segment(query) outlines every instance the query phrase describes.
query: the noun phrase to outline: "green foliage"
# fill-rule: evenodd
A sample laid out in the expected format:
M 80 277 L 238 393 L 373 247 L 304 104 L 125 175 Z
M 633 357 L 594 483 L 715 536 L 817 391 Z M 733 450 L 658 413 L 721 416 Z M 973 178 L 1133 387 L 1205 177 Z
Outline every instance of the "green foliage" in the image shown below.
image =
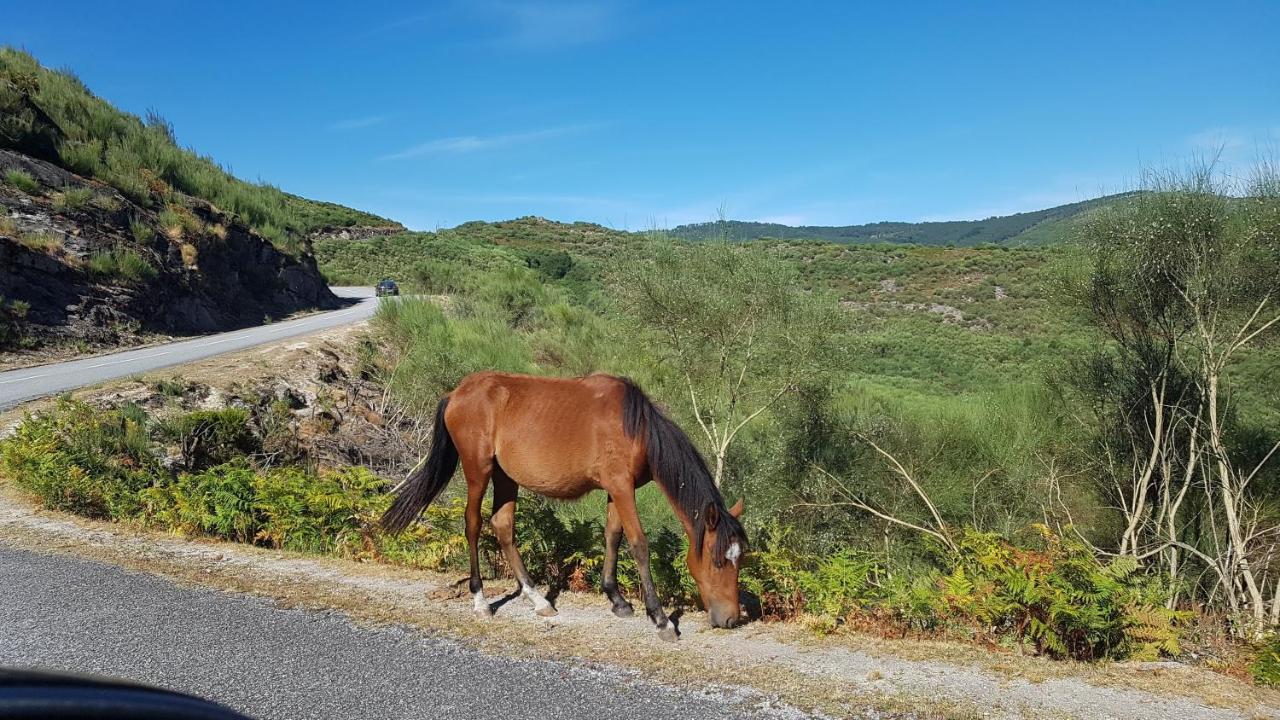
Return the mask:
M 23 301 L 7 300 L 0 295 L 0 350 L 21 346 L 24 337 L 21 331 L 21 325 L 29 310 L 29 304 Z
M 1275 687 L 1280 685 L 1280 634 L 1273 633 L 1261 646 L 1256 657 L 1250 666 L 1249 670 L 1257 684 Z
M 18 236 L 18 242 L 29 249 L 42 252 L 53 252 L 62 248 L 63 242 L 60 236 L 48 233 L 39 232 L 37 233 L 23 233 Z
M 94 253 L 86 263 L 87 269 L 99 279 L 122 281 L 128 283 L 141 283 L 153 280 L 159 272 L 135 249 L 124 247 L 118 247 L 111 250 Z
M 0 474 L 37 496 L 46 506 L 98 518 L 124 519 L 133 515 L 139 508 L 139 493 L 150 484 L 157 465 L 148 448 L 150 443 L 146 423 L 121 411 L 102 411 L 83 404 L 60 400 L 54 413 L 27 418 L 11 437 L 0 443 Z
M 152 112 L 145 120 L 121 111 L 90 92 L 77 78 L 66 72 L 47 70 L 28 54 L 10 47 L 0 49 L 0 115 L 4 120 L 1 144 L 60 164 L 84 176 L 97 178 L 111 184 L 127 197 L 145 208 L 167 200 L 172 189 L 207 200 L 225 211 L 230 211 L 283 245 L 291 244 L 296 236 L 327 226 L 390 225 L 385 219 L 329 203 L 312 202 L 284 192 L 270 185 L 242 182 L 212 160 L 177 145 L 171 124 Z
M 82 208 L 95 198 L 95 192 L 90 188 L 85 187 L 77 188 L 68 187 L 55 196 L 53 204 L 54 208 L 61 212 L 73 211 Z
M 3 177 L 5 182 L 24 192 L 30 194 L 39 191 L 39 183 L 28 173 L 24 171 L 16 169 L 10 169 L 4 173 Z
M 276 547 L 305 552 L 353 555 L 363 550 L 372 525 L 384 506 L 385 482 L 360 467 L 314 475 L 295 468 L 271 469 L 257 476 L 254 482 L 255 508 L 262 516 L 262 525 L 256 537 Z
M 227 409 L 195 411 L 158 424 L 157 433 L 160 438 L 178 445 L 188 468 L 199 469 L 230 462 L 258 449 L 257 442 L 249 427 L 249 412 L 236 408 Z

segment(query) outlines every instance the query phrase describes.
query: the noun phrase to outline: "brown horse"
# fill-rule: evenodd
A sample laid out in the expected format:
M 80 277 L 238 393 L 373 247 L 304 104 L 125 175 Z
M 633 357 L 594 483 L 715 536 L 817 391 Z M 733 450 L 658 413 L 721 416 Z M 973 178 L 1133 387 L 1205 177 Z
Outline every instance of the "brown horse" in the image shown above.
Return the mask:
M 576 499 L 597 488 L 608 492 L 602 589 L 619 618 L 630 616 L 634 610 L 617 589 L 616 568 L 619 543 L 624 532 L 640 573 L 647 613 L 665 640 L 677 638 L 659 601 L 650 572 L 647 541 L 636 510 L 635 490 L 653 478 L 659 483 L 689 537 L 688 565 L 714 627 L 732 627 L 739 621 L 738 570 L 747 539 L 739 519 L 742 502 L 727 510 L 702 457 L 681 429 L 668 419 L 631 380 L 600 374 L 571 379 L 550 378 L 483 371 L 467 377 L 438 404 L 430 455 L 410 475 L 382 520 L 383 528 L 393 532 L 405 529 L 446 486 L 460 459 L 467 484 L 466 533 L 470 554 L 470 587 L 477 614 L 488 617 L 492 611 L 483 594 L 478 558 L 482 498 L 491 479 L 494 485 L 492 524 L 499 544 L 526 597 L 543 616 L 557 613 L 531 582 L 515 543 L 515 504 L 518 486 L 551 498 Z

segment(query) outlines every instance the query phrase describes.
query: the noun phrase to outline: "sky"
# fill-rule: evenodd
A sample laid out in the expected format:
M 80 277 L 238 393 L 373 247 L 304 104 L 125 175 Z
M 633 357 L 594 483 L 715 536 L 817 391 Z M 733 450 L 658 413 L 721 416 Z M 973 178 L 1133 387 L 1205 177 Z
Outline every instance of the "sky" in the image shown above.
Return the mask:
M 1144 172 L 1218 155 L 1225 172 L 1240 173 L 1259 155 L 1274 155 L 1280 136 L 1280 2 L 659 2 L 233 2 L 10 2 L 0 17 L 0 43 L 26 48 L 47 66 L 72 69 L 98 94 L 131 113 L 158 112 L 173 124 L 179 141 L 220 162 L 245 179 L 271 182 L 290 192 L 368 210 L 422 230 L 530 215 L 637 230 L 727 218 L 788 223 L 838 225 L 889 220 L 971 219 L 1037 209 L 1132 188 Z

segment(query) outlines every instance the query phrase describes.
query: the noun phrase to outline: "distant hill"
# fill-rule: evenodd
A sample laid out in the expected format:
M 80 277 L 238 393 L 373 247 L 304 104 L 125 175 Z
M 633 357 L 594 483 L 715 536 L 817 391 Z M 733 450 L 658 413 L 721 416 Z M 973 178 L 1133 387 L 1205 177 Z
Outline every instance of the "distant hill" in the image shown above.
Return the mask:
M 1036 211 L 969 221 L 919 222 L 884 222 L 845 226 L 800 226 L 728 220 L 677 226 L 668 232 L 673 236 L 694 241 L 701 241 L 724 238 L 733 241 L 743 241 L 763 238 L 821 240 L 842 243 L 903 243 L 942 246 L 974 246 L 986 244 L 1009 245 L 1040 245 L 1060 242 L 1067 236 L 1071 221 L 1083 212 L 1127 195 L 1118 194 Z

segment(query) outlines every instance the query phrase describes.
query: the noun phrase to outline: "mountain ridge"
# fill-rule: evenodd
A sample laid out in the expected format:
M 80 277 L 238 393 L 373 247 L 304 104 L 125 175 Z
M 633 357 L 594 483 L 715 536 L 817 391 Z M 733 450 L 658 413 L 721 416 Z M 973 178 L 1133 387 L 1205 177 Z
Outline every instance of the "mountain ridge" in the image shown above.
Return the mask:
M 672 236 L 692 241 L 701 241 L 721 239 L 737 242 L 768 238 L 785 239 L 822 240 L 840 243 L 905 243 L 909 244 L 971 246 L 986 244 L 1009 245 L 1033 245 L 1050 244 L 1064 240 L 1069 234 L 1071 221 L 1089 210 L 1129 196 L 1134 193 L 1120 193 L 1038 210 L 976 220 L 931 221 L 925 222 L 886 221 L 842 226 L 792 226 L 783 224 L 733 220 L 723 220 L 680 225 L 666 231 Z

